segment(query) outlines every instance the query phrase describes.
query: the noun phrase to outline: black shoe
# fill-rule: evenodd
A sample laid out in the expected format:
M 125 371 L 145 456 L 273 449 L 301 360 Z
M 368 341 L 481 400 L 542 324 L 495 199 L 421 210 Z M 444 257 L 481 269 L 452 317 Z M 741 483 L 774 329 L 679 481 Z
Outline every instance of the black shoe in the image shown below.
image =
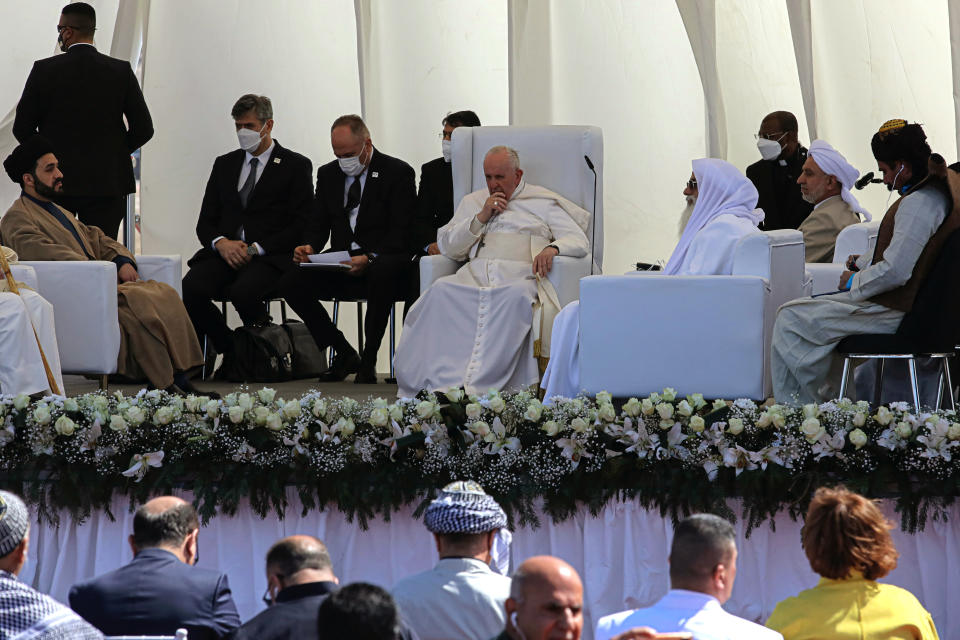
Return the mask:
M 183 391 L 196 396 L 206 396 L 212 399 L 220 399 L 220 394 L 214 391 L 204 391 L 199 389 L 188 379 L 176 379 L 175 384 L 177 386 Z
M 359 370 L 361 361 L 359 355 L 354 349 L 350 348 L 350 350 L 345 352 L 337 352 L 334 358 L 333 363 L 329 370 L 319 377 L 319 382 L 336 382 L 343 381 L 350 374 L 355 373 Z
M 377 384 L 378 382 L 375 366 L 374 364 L 361 363 L 358 371 L 354 379 L 354 384 Z
M 163 390 L 172 395 L 176 395 L 186 397 L 188 394 L 177 385 L 176 384 L 172 384 Z

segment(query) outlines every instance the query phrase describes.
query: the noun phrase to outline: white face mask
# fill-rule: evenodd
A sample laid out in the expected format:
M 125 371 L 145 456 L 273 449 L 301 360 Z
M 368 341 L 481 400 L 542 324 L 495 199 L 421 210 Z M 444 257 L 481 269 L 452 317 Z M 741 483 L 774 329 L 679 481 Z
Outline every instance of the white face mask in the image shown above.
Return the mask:
M 248 129 L 242 128 L 237 131 L 237 135 L 240 147 L 245 151 L 253 153 L 259 145 L 262 138 L 261 133 L 265 127 L 265 124 L 260 131 L 255 131 Z
M 441 140 L 442 150 L 442 154 L 445 162 L 450 163 L 452 156 L 452 141 L 448 140 Z
M 782 152 L 782 148 L 779 142 L 760 137 L 757 141 L 757 146 L 763 159 L 768 161 L 772 161 L 778 158 Z
M 362 173 L 365 167 L 360 158 L 363 154 L 363 149 L 357 156 L 338 158 L 338 163 L 342 171 L 349 176 L 356 176 Z

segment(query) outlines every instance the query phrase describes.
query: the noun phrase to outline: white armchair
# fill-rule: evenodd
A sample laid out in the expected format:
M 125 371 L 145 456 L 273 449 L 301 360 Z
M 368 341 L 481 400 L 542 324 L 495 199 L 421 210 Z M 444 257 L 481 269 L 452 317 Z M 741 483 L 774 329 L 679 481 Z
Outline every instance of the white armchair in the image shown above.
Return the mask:
M 617 397 L 643 396 L 670 386 L 682 394 L 700 393 L 709 398 L 740 398 L 765 399 L 772 394 L 769 359 L 772 330 L 778 307 L 785 302 L 802 296 L 804 284 L 804 248 L 800 231 L 781 230 L 748 235 L 740 240 L 735 251 L 733 274 L 729 276 L 669 276 L 652 273 L 622 276 L 591 276 L 580 282 L 580 384 L 590 395 L 605 390 Z
M 21 265 L 31 267 L 36 273 L 36 290 L 53 305 L 61 367 L 64 374 L 97 374 L 103 376 L 116 372 L 120 341 L 120 331 L 117 306 L 117 269 L 114 263 L 105 261 L 21 261 Z M 143 280 L 153 279 L 173 286 L 180 294 L 182 269 L 180 255 L 162 256 L 137 256 L 138 271 Z
M 812 279 L 812 295 L 827 293 L 837 291 L 840 277 L 845 268 L 845 263 L 849 255 L 872 254 L 876 244 L 880 221 L 874 221 L 855 224 L 846 227 L 838 234 L 832 263 L 808 263 L 806 267 L 807 273 Z
M 603 182 L 603 142 L 601 128 L 589 126 L 539 126 L 535 127 L 459 127 L 454 131 L 452 139 L 452 167 L 455 203 L 459 204 L 464 196 L 486 186 L 483 171 L 483 158 L 492 146 L 506 145 L 517 149 L 526 181 L 548 188 L 594 214 L 587 232 L 597 264 L 602 264 L 603 246 L 602 186 Z M 578 298 L 580 278 L 591 273 L 591 258 L 556 257 L 548 278 L 555 288 L 562 306 Z M 438 278 L 455 273 L 462 264 L 443 256 L 425 256 L 420 261 L 420 291 L 424 291 Z M 590 158 L 596 172 L 596 178 L 585 160 L 585 156 Z

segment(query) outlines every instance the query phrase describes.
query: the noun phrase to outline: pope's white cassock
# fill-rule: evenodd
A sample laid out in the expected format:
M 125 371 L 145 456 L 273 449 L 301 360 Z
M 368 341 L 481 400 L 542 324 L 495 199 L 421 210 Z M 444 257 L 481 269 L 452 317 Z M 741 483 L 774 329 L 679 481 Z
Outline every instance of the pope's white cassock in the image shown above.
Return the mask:
M 462 386 L 470 393 L 483 393 L 491 389 L 518 390 L 538 383 L 539 371 L 533 343 L 539 340 L 541 356 L 549 353 L 549 324 L 559 307 L 555 291 L 547 279 L 533 275 L 533 258 L 549 245 L 557 246 L 560 256 L 583 257 L 590 251 L 586 232 L 590 213 L 547 189 L 521 180 L 509 200 L 507 209 L 484 224 L 476 219 L 490 193 L 484 188 L 464 197 L 450 222 L 438 231 L 438 246 L 443 255 L 458 261 L 469 260 L 455 274 L 438 279 L 421 297 L 408 313 L 395 358 L 399 397 L 413 397 L 419 390 L 443 390 Z
M 758 231 L 757 226 L 764 218 L 763 210 L 755 209 L 759 195 L 753 184 L 728 162 L 716 159 L 698 159 L 692 163 L 699 190 L 693 212 L 662 274 L 667 275 L 728 275 L 732 273 L 735 248 L 741 238 Z M 555 396 L 574 397 L 580 392 L 579 365 L 579 302 L 575 301 L 565 306 L 555 319 L 553 329 L 553 351 L 541 384 L 545 391 L 545 402 Z M 637 277 L 643 277 L 644 272 L 637 272 Z
M 39 294 L 18 283 L 19 296 L 7 290 L 6 281 L 0 275 L 0 394 L 30 394 L 47 391 L 49 386 L 41 356 L 34 334 L 34 327 L 43 347 L 44 353 L 61 393 L 64 393 L 55 330 L 53 306 Z M 11 263 L 16 261 L 16 254 L 4 246 L 5 255 Z

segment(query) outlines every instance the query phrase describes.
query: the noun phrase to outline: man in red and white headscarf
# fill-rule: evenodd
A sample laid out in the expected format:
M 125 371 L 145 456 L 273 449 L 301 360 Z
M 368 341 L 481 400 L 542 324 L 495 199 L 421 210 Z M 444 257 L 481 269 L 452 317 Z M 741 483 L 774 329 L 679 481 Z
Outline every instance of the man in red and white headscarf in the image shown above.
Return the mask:
M 729 275 L 732 271 L 735 248 L 741 238 L 758 230 L 758 225 L 764 218 L 764 212 L 756 208 L 758 193 L 753 184 L 730 163 L 717 159 L 706 158 L 693 161 L 693 172 L 684 193 L 687 198 L 696 198 L 692 213 L 674 250 L 663 271 L 664 275 Z M 554 396 L 574 397 L 579 391 L 579 301 L 566 305 L 554 320 L 551 357 L 541 384 L 546 391 L 545 401 Z

